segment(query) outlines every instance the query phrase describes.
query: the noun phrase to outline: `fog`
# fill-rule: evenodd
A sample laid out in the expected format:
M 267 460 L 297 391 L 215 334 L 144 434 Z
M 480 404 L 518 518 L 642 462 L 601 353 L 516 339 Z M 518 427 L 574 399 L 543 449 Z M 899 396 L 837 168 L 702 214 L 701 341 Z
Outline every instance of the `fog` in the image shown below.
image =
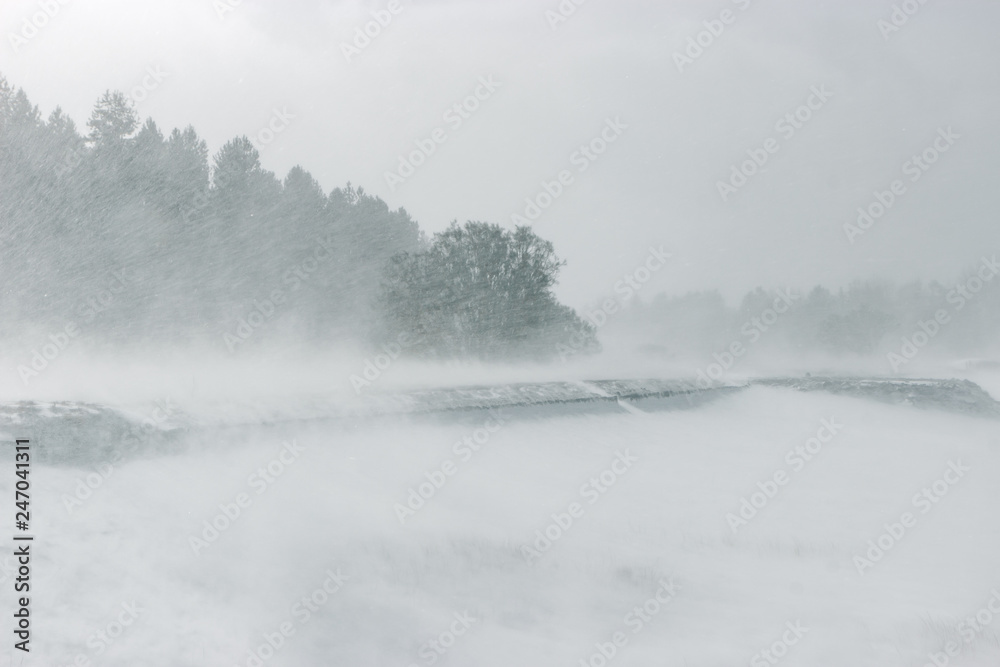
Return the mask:
M 30 492 L 10 513 L 13 553 L 31 540 L 30 586 L 13 556 L 0 557 L 1 663 L 17 665 L 706 665 L 994 665 L 1000 653 L 995 473 L 1000 439 L 1000 231 L 994 186 L 1000 100 L 995 2 L 842 2 L 518 0 L 145 0 L 5 0 L 0 7 L 0 430 L 0 495 Z
M 649 244 L 663 244 L 676 256 L 668 274 L 659 274 L 654 289 L 676 293 L 718 287 L 733 301 L 755 286 L 836 289 L 860 278 L 951 280 L 998 244 L 989 165 L 999 139 L 991 111 L 997 107 L 996 46 L 989 33 L 998 9 L 988 1 L 942 6 L 926 3 L 895 32 L 880 28 L 879 21 L 891 21 L 894 5 L 867 2 L 749 3 L 650 2 L 586 3 L 553 30 L 545 14 L 558 6 L 526 2 L 404 2 L 389 26 L 349 63 L 341 49 L 379 6 L 360 3 L 243 3 L 223 13 L 211 1 L 66 3 L 40 33 L 15 51 L 8 41 L 39 8 L 32 1 L 10 0 L 0 16 L 7 46 L 0 55 L 0 71 L 47 114 L 60 105 L 81 127 L 103 91 L 140 89 L 150 67 L 164 75 L 137 105 L 141 118 L 152 116 L 164 131 L 192 124 L 214 152 L 235 135 L 256 136 L 282 108 L 296 117 L 261 150 L 261 164 L 281 176 L 299 163 L 328 191 L 350 181 L 410 212 L 428 232 L 440 231 L 452 220 L 487 220 L 505 225 L 563 169 L 572 169 L 577 180 L 535 225 L 568 261 L 558 293 L 576 308 L 605 291 L 642 259 Z M 852 246 L 842 228 L 898 177 L 909 189 L 886 218 Z M 448 140 L 409 180 L 392 191 L 383 176 L 437 126 L 447 130 Z M 738 193 L 723 202 L 715 186 L 770 137 L 782 148 Z M 939 128 L 950 126 L 962 139 L 915 184 L 902 172 L 903 164 L 932 144 Z M 630 127 L 585 173 L 577 173 L 569 158 L 616 116 Z M 734 12 L 734 22 L 682 73 L 674 59 L 724 8 Z M 457 130 L 441 116 L 491 75 L 502 85 Z M 833 95 L 790 139 L 774 125 L 807 101 L 812 86 L 824 86 Z

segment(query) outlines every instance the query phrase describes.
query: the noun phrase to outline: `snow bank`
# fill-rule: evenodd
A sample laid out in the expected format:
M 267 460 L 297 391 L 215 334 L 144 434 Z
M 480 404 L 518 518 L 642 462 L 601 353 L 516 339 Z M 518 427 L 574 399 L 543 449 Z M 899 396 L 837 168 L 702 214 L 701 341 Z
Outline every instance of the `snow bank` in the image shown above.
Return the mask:
M 612 645 L 616 665 L 749 664 L 783 640 L 790 625 L 807 629 L 788 650 L 785 665 L 921 666 L 956 637 L 962 652 L 951 665 L 997 665 L 1000 616 L 963 643 L 961 624 L 987 606 L 999 581 L 1000 525 L 991 519 L 999 500 L 1000 433 L 994 420 L 780 387 L 754 386 L 691 409 L 670 412 L 585 414 L 491 421 L 486 413 L 354 421 L 285 422 L 209 432 L 184 430 L 179 452 L 117 463 L 95 488 L 86 486 L 90 467 L 38 465 L 34 476 L 36 664 L 67 665 L 80 657 L 107 666 L 254 665 L 250 652 L 267 654 L 266 665 L 421 665 L 532 666 L 600 664 L 593 656 Z M 869 568 L 857 564 L 909 512 L 915 520 Z M 941 488 L 951 462 L 968 471 Z M 729 517 L 742 515 L 744 499 L 756 506 L 744 526 Z M 11 475 L 0 475 L 0 494 L 11 494 Z M 934 503 L 919 497 L 945 488 Z M 5 580 L 13 565 L 0 559 Z

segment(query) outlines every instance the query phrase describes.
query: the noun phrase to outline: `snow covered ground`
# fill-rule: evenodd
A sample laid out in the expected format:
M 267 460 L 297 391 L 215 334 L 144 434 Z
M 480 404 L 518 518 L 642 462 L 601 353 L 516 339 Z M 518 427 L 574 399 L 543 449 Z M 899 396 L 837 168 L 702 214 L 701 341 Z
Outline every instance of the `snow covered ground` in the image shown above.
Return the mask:
M 480 413 L 350 422 L 298 422 L 193 430 L 179 444 L 181 452 L 80 467 L 37 465 L 33 471 L 35 665 L 498 665 L 807 665 L 900 667 L 939 664 L 981 666 L 1000 664 L 1000 612 L 999 572 L 1000 420 L 760 385 L 694 407 L 656 412 L 549 414 L 529 418 Z M 0 475 L 0 494 L 11 497 L 12 475 Z M 0 559 L 6 589 L 14 562 Z M 977 378 L 996 396 L 1000 382 Z M 0 613 L 10 619 L 10 595 Z

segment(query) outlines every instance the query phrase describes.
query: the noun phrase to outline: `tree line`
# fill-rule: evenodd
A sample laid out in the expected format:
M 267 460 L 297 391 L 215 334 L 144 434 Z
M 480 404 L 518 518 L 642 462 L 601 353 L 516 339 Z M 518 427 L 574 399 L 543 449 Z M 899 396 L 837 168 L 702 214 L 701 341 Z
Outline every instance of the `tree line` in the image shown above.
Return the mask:
M 1000 353 L 1000 266 L 991 253 L 951 283 L 917 281 L 900 285 L 878 280 L 857 281 L 834 291 L 819 285 L 807 291 L 754 289 L 731 307 L 718 291 L 693 292 L 682 295 L 658 295 L 648 303 L 635 303 L 612 324 L 634 333 L 641 332 L 647 354 L 676 359 L 724 357 L 735 341 L 749 354 L 770 354 L 783 358 L 816 356 L 886 359 L 887 370 L 903 371 L 921 350 L 932 349 L 939 356 L 986 357 Z
M 436 359 L 544 359 L 600 350 L 596 333 L 601 326 L 558 302 L 552 292 L 561 265 L 552 245 L 525 226 L 512 231 L 484 222 L 457 223 L 428 239 L 404 208 L 391 210 L 383 200 L 349 184 L 326 193 L 308 171 L 295 165 L 282 180 L 262 166 L 257 149 L 247 137 L 232 138 L 213 155 L 192 126 L 164 133 L 151 118 L 141 122 L 127 95 L 109 90 L 98 99 L 82 133 L 59 107 L 44 118 L 22 89 L 15 89 L 0 75 L 0 338 L 11 341 L 26 324 L 52 332 L 73 331 L 95 343 L 208 341 L 234 352 L 270 341 L 294 338 L 320 345 L 348 339 L 375 347 L 408 337 L 408 353 Z M 787 313 L 770 322 L 766 312 L 776 294 L 759 288 L 747 294 L 737 307 L 729 307 L 718 292 L 699 292 L 632 302 L 606 331 L 630 327 L 649 353 L 673 356 L 712 354 L 738 341 L 754 348 L 862 356 L 896 351 L 915 338 L 961 354 L 996 350 L 1000 325 L 1000 294 L 991 257 L 955 284 L 915 283 L 899 286 L 877 281 L 859 282 L 834 292 L 820 286 L 796 296 Z M 931 335 L 935 313 L 943 309 L 948 317 Z
M 60 331 L 70 322 L 90 338 L 108 343 L 214 341 L 232 350 L 290 336 L 318 343 L 349 339 L 376 344 L 408 331 L 419 343 L 412 352 L 434 357 L 550 356 L 559 337 L 581 332 L 593 339 L 593 329 L 553 298 L 551 290 L 560 265 L 551 245 L 524 227 L 511 232 L 492 224 L 469 222 L 428 239 L 403 207 L 392 211 L 383 200 L 349 184 L 326 193 L 309 171 L 295 165 L 282 180 L 262 167 L 258 151 L 247 137 L 232 138 L 210 157 L 207 145 L 192 126 L 164 133 L 151 118 L 141 122 L 128 96 L 108 90 L 96 103 L 83 131 L 58 107 L 45 119 L 22 89 L 15 89 L 0 75 L 0 275 L 2 279 L 0 333 L 6 339 L 26 323 Z

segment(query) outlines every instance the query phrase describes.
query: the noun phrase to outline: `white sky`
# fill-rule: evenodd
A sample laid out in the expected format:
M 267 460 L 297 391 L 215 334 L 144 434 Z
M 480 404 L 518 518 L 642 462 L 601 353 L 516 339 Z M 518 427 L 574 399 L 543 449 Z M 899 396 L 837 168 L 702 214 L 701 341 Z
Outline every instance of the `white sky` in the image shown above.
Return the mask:
M 2 0 L 0 7 L 0 71 L 48 114 L 58 103 L 83 127 L 95 100 L 106 88 L 132 90 L 152 67 L 168 75 L 138 106 L 165 130 L 192 123 L 214 152 L 232 136 L 256 134 L 279 108 L 295 118 L 261 153 L 263 164 L 281 177 L 296 163 L 308 169 L 327 190 L 350 181 L 409 211 L 426 231 L 439 231 L 455 218 L 505 223 L 563 169 L 573 170 L 574 180 L 534 226 L 568 261 L 558 291 L 573 306 L 613 294 L 613 283 L 646 260 L 649 245 L 662 246 L 675 256 L 642 293 L 719 287 L 731 298 L 755 286 L 841 285 L 860 277 L 953 279 L 985 253 L 1000 252 L 996 187 L 1000 4 L 991 1 L 927 2 L 886 40 L 876 23 L 892 13 L 894 3 L 882 0 L 657 2 L 588 0 L 553 31 L 544 12 L 558 8 L 558 0 L 399 0 L 403 8 L 365 50 L 348 62 L 339 47 L 385 3 L 245 0 L 220 18 L 212 0 L 70 0 L 16 53 L 9 40 L 41 6 L 36 1 Z M 841 228 L 896 178 L 907 186 L 888 214 L 851 245 Z M 446 128 L 449 139 L 404 183 L 391 192 L 382 175 L 437 127 Z M 723 203 L 715 184 L 771 136 L 781 148 L 749 182 Z M 933 143 L 937 128 L 950 126 L 961 137 L 915 184 L 901 171 L 906 160 Z M 570 163 L 571 155 L 615 116 L 629 127 L 583 174 Z M 681 73 L 672 56 L 726 8 L 736 19 Z M 823 85 L 834 94 L 791 139 L 775 130 L 775 121 L 805 102 L 813 85 Z M 454 131 L 441 115 L 476 88 L 479 76 L 491 76 L 503 85 Z

